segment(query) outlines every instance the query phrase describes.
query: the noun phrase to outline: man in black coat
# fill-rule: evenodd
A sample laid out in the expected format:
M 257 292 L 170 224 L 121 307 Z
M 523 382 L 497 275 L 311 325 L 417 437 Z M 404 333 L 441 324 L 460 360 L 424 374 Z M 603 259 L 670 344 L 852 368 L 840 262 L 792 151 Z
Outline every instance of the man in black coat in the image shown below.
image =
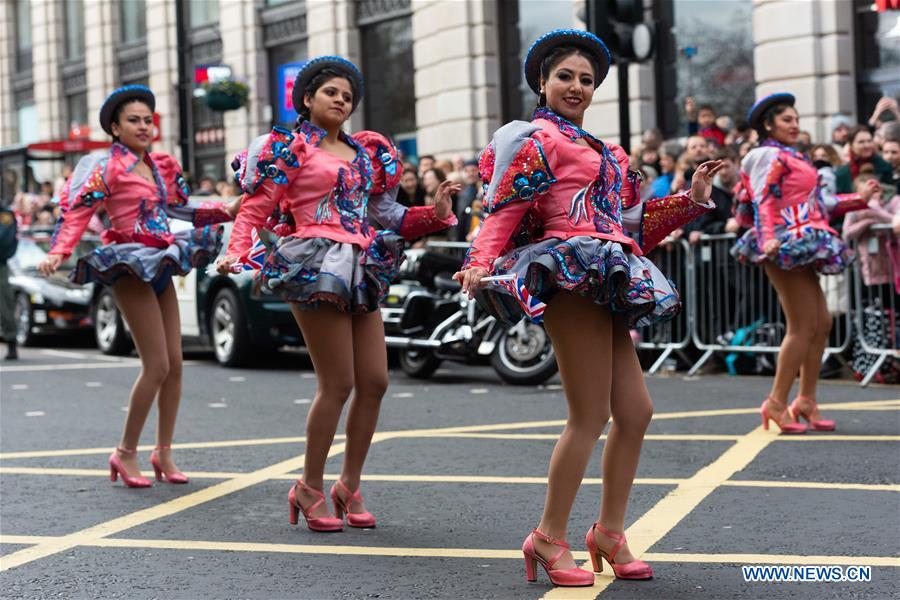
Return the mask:
M 17 227 L 15 215 L 8 205 L 2 205 L 0 209 L 0 331 L 9 348 L 5 360 L 13 360 L 18 359 L 16 339 L 15 314 L 15 297 L 9 281 L 9 271 L 8 262 L 16 252 L 17 244 Z

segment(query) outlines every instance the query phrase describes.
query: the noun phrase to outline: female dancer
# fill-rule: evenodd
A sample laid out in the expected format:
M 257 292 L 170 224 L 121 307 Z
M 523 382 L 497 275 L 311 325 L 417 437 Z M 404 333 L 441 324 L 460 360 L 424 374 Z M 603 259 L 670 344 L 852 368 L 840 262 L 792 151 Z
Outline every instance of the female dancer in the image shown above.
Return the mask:
M 860 195 L 851 194 L 832 196 L 825 187 L 820 187 L 816 169 L 804 155 L 793 149 L 800 131 L 794 96 L 785 92 L 767 96 L 757 101 L 748 113 L 748 121 L 759 133 L 760 146 L 750 151 L 742 161 L 741 176 L 754 210 L 754 225 L 737 242 L 730 252 L 740 260 L 763 265 L 767 276 L 774 286 L 787 320 L 787 331 L 779 351 L 776 372 L 771 390 L 761 406 L 761 418 L 766 429 L 770 419 L 776 423 L 783 434 L 803 434 L 807 429 L 799 417 L 808 420 L 814 430 L 835 430 L 835 421 L 822 419 L 816 403 L 816 388 L 822 357 L 833 321 L 816 273 L 832 274 L 843 272 L 851 258 L 851 253 L 839 236 L 828 224 L 829 214 L 841 203 L 865 201 L 857 207 L 862 209 L 879 186 L 874 180 Z M 800 377 L 799 393 L 788 409 L 787 398 L 798 372 Z
M 140 435 L 154 398 L 158 396 L 157 445 L 150 458 L 158 482 L 164 478 L 171 483 L 187 483 L 188 479 L 177 469 L 170 453 L 181 393 L 182 357 L 179 311 L 171 276 L 187 274 L 192 267 L 201 266 L 217 254 L 222 230 L 212 224 L 232 219 L 239 203 L 226 206 L 218 203 L 188 204 L 188 190 L 176 159 L 166 154 L 148 152 L 152 137 L 155 97 L 150 89 L 136 84 L 115 89 L 100 108 L 100 125 L 115 141 L 108 150 L 83 157 L 61 192 L 62 213 L 53 236 L 49 255 L 37 268 L 49 277 L 72 252 L 96 210 L 102 203 L 112 226 L 100 235 L 105 244 L 79 260 L 69 279 L 77 283 L 95 282 L 112 287 L 117 304 L 127 322 L 143 367 L 132 389 L 125 426 L 119 446 L 108 459 L 113 482 L 120 474 L 128 487 L 150 487 L 151 481 L 141 476 L 136 453 Z M 166 216 L 193 221 L 197 229 L 171 234 Z
M 604 557 L 619 578 L 648 579 L 653 569 L 630 553 L 623 534 L 627 501 L 638 464 L 643 435 L 652 415 L 652 406 L 628 328 L 671 317 L 681 306 L 676 290 L 644 255 L 669 233 L 710 208 L 711 178 L 721 165 L 710 161 L 697 168 L 690 191 L 642 204 L 637 190 L 639 183 L 622 148 L 601 142 L 580 127 L 595 90 L 607 74 L 611 58 L 601 39 L 580 30 L 554 30 L 537 39 L 525 59 L 526 80 L 540 99 L 532 123 L 515 121 L 499 129 L 479 159 L 483 180 L 490 182 L 483 201 L 487 216 L 461 271 L 454 276 L 470 295 L 488 274 L 514 276 L 507 289 L 486 289 L 480 298 L 492 314 L 517 320 L 525 313 L 537 320 L 533 302 L 526 301 L 527 294 L 547 304 L 542 319 L 554 345 L 569 409 L 565 430 L 554 450 L 549 469 L 549 483 L 543 518 L 523 544 L 528 580 L 535 580 L 534 563 L 540 561 L 554 585 L 572 586 L 593 585 L 594 574 L 576 567 L 565 541 L 569 514 L 593 449 L 611 414 L 614 420 L 603 453 L 603 491 L 599 517 L 585 536 L 595 571 L 601 570 Z
M 352 527 L 374 527 L 376 518 L 366 510 L 359 489 L 361 472 L 377 422 L 381 400 L 388 384 L 384 330 L 378 305 L 403 257 L 403 238 L 410 240 L 455 224 L 449 194 L 459 189 L 448 182 L 438 189 L 436 206 L 407 208 L 395 201 L 402 169 L 390 140 L 369 130 L 349 137 L 340 129 L 363 97 L 363 76 L 351 62 L 337 56 L 324 56 L 310 60 L 296 76 L 292 103 L 302 119 L 294 133 L 280 127 L 257 139 L 236 164 L 245 197 L 235 223 L 227 254 L 218 262 L 220 272 L 231 272 L 249 253 L 253 228 L 262 228 L 275 209 L 277 215 L 268 226 L 283 237 L 260 271 L 265 286 L 280 291 L 291 307 L 310 354 L 319 385 L 307 419 L 307 448 L 303 475 L 289 491 L 290 523 L 297 524 L 298 512 L 302 512 L 310 529 L 316 531 L 342 531 L 344 513 Z M 323 491 L 324 467 L 341 413 L 351 389 L 354 393 L 347 421 L 347 443 L 342 473 L 330 493 L 338 517 L 331 516 Z M 370 216 L 390 230 L 377 232 L 368 222 Z

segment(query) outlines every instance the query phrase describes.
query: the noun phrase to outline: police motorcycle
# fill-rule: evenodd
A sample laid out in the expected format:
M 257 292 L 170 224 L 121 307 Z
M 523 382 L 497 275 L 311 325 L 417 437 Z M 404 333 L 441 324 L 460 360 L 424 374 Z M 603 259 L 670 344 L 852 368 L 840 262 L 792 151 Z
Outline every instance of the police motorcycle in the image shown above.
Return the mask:
M 388 347 L 398 349 L 400 368 L 412 378 L 428 378 L 447 360 L 468 364 L 490 364 L 505 382 L 518 385 L 537 385 L 552 377 L 558 370 L 550 339 L 543 327 L 524 319 L 513 325 L 504 324 L 485 312 L 478 304 L 461 293 L 461 286 L 450 277 L 459 267 L 467 244 L 452 242 L 429 242 L 426 248 L 407 250 L 407 259 L 401 269 L 398 282 L 392 285 L 382 308 Z

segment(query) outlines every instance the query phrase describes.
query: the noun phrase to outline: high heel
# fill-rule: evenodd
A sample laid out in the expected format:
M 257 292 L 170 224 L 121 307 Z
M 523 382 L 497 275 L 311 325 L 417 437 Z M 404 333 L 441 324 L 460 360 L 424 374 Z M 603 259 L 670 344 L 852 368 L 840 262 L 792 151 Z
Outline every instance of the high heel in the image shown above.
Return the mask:
M 146 488 L 152 486 L 152 481 L 142 476 L 132 477 L 128 475 L 120 458 L 118 452 L 129 455 L 133 455 L 137 453 L 136 449 L 117 448 L 110 456 L 109 460 L 110 472 L 110 481 L 116 482 L 120 474 L 126 486 L 130 488 Z
M 374 528 L 376 525 L 376 518 L 368 511 L 360 513 L 350 513 L 349 506 L 353 501 L 364 502 L 358 488 L 355 492 L 351 492 L 339 478 L 331 488 L 330 493 L 334 505 L 337 518 L 343 520 L 343 515 L 346 514 L 347 524 L 352 527 L 359 528 Z M 346 500 L 341 498 L 337 492 L 338 485 L 347 496 Z
M 796 423 L 800 423 L 800 417 L 809 422 L 810 428 L 816 431 L 834 431 L 836 427 L 835 421 L 823 419 L 819 420 L 812 420 L 811 415 L 817 411 L 817 403 L 812 399 L 806 396 L 798 395 L 791 404 L 788 410 L 790 415 Z M 801 400 L 810 405 L 808 412 L 801 410 L 800 405 Z
M 164 479 L 170 483 L 175 484 L 186 484 L 190 481 L 184 474 L 179 471 L 175 471 L 170 473 L 163 470 L 159 462 L 158 453 L 161 450 L 167 450 L 171 449 L 171 446 L 157 446 L 151 454 L 151 461 L 155 474 L 156 481 L 160 482 Z
M 599 522 L 595 522 L 586 534 L 586 544 L 589 551 L 594 572 L 599 574 L 603 569 L 602 559 L 606 560 L 613 569 L 616 578 L 622 579 L 641 580 L 650 579 L 654 576 L 651 566 L 644 561 L 636 560 L 626 563 L 616 563 L 614 559 L 616 554 L 626 542 L 624 533 L 618 534 L 608 530 L 600 525 Z M 600 549 L 595 537 L 595 529 L 607 537 L 617 541 L 610 553 Z
M 289 504 L 289 523 L 295 526 L 298 522 L 299 513 L 302 513 L 307 523 L 308 528 L 313 531 L 324 532 L 334 532 L 343 530 L 343 519 L 339 519 L 331 516 L 318 518 L 309 516 L 309 513 L 316 509 L 319 505 L 325 503 L 325 496 L 323 492 L 310 487 L 301 480 L 297 479 L 296 485 L 292 486 L 288 496 Z M 303 508 L 296 495 L 297 486 L 301 487 L 306 491 L 320 498 L 307 510 Z
M 594 574 L 586 570 L 576 567 L 568 569 L 552 569 L 553 566 L 569 548 L 569 544 L 564 541 L 550 537 L 535 529 L 526 538 L 522 547 L 525 561 L 526 577 L 529 582 L 536 582 L 536 563 L 540 563 L 554 585 L 564 587 L 582 587 L 594 585 L 595 580 Z M 559 547 L 559 551 L 550 560 L 546 560 L 536 552 L 533 539 L 535 535 L 543 541 Z
M 770 412 L 768 406 L 768 402 L 774 402 L 771 397 L 767 397 L 762 403 L 760 411 L 762 425 L 765 430 L 769 430 L 769 420 L 774 421 L 781 431 L 782 434 L 791 435 L 802 434 L 806 433 L 807 429 L 806 425 L 799 423 L 783 423 L 774 417 Z M 786 406 L 785 410 L 789 410 Z

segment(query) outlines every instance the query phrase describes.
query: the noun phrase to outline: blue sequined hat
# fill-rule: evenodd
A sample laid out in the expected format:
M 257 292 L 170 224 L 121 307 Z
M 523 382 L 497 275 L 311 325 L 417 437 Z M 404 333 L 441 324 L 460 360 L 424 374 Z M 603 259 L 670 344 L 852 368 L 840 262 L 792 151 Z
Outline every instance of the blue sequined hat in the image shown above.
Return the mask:
M 304 91 L 313 78 L 323 69 L 330 68 L 347 77 L 353 90 L 353 98 L 352 107 L 354 111 L 363 97 L 364 89 L 364 79 L 362 73 L 353 63 L 339 56 L 319 56 L 305 63 L 296 76 L 292 93 L 292 102 L 295 110 L 299 113 L 303 105 Z
M 777 104 L 786 104 L 793 107 L 795 103 L 795 96 L 789 93 L 774 93 L 757 100 L 747 113 L 747 120 L 751 127 L 758 130 L 762 125 L 762 119 L 766 111 L 771 107 Z
M 146 104 L 152 112 L 155 110 L 155 97 L 152 91 L 148 87 L 141 85 L 126 85 L 115 90 L 107 97 L 100 109 L 99 118 L 101 126 L 109 135 L 113 135 L 111 127 L 113 116 L 118 106 L 127 101 L 134 100 L 139 100 Z
M 599 70 L 594 85 L 595 89 L 606 78 L 611 62 L 611 56 L 607 47 L 599 37 L 587 31 L 575 29 L 556 29 L 542 35 L 531 45 L 524 62 L 524 70 L 526 81 L 531 89 L 536 93 L 540 94 L 540 65 L 549 52 L 559 46 L 573 46 L 585 51 L 594 58 L 599 66 Z

